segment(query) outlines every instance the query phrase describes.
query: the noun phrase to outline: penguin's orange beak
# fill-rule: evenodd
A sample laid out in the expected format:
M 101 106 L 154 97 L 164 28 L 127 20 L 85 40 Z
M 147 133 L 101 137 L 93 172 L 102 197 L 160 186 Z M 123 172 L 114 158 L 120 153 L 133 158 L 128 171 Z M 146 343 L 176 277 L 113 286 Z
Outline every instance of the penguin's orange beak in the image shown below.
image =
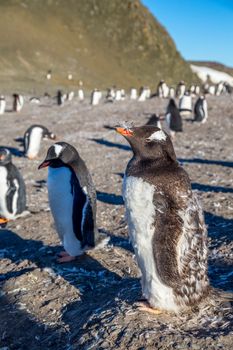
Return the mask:
M 49 166 L 50 162 L 49 161 L 45 161 L 43 162 L 39 165 L 38 170 Z
M 122 135 L 123 136 L 130 137 L 134 134 L 133 133 L 131 130 L 124 128 L 118 127 L 117 126 L 116 131 Z
M 1 218 L 0 219 L 0 225 L 3 224 L 7 223 L 8 221 L 9 223 L 9 219 Z

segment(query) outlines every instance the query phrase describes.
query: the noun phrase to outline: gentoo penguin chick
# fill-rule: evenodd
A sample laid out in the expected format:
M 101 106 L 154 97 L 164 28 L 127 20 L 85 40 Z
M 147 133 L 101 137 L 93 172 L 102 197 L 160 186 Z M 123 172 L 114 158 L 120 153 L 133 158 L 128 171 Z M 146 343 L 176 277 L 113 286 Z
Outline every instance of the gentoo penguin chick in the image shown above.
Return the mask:
M 163 310 L 178 313 L 198 305 L 208 294 L 210 289 L 207 274 L 207 234 L 202 211 L 195 194 L 192 192 L 190 180 L 187 174 L 177 161 L 171 140 L 165 132 L 153 126 L 143 126 L 141 127 L 120 127 L 115 130 L 125 137 L 132 149 L 133 155 L 127 166 L 124 178 L 123 192 L 130 239 L 134 249 L 138 265 L 141 271 L 141 282 L 143 295 L 155 313 L 159 313 Z M 149 307 L 143 307 L 149 311 Z
M 1 95 L 0 98 L 0 115 L 4 114 L 6 105 L 6 101 L 4 96 Z
M 74 260 L 78 256 L 82 255 L 89 247 L 95 247 L 99 240 L 99 234 L 96 225 L 96 193 L 91 176 L 83 160 L 80 156 L 75 148 L 69 144 L 64 142 L 58 142 L 51 146 L 48 150 L 46 158 L 38 168 L 48 167 L 48 193 L 51 210 L 57 231 L 65 250 L 58 262 L 66 262 Z
M 183 130 L 182 124 L 182 120 L 181 116 L 177 107 L 174 99 L 170 99 L 169 103 L 167 107 L 166 116 L 165 118 L 169 129 L 170 131 L 171 137 L 175 138 L 174 137 L 176 132 L 182 132 Z
M 24 101 L 24 99 L 22 95 L 17 94 L 13 94 L 13 111 L 16 112 L 20 112 L 23 107 Z
M 3 147 L 0 147 L 0 219 L 0 223 L 2 219 L 13 220 L 21 216 L 28 214 L 26 210 L 26 189 L 24 181 L 19 171 L 16 167 L 11 160 L 11 154 L 9 150 Z
M 27 158 L 32 159 L 36 158 L 39 152 L 42 138 L 43 139 L 48 139 L 55 140 L 56 138 L 55 134 L 51 132 L 45 127 L 41 125 L 31 125 L 26 131 L 24 135 L 24 153 Z
M 207 102 L 204 96 L 200 96 L 197 100 L 194 107 L 194 122 L 198 122 L 205 123 L 208 117 L 208 111 Z

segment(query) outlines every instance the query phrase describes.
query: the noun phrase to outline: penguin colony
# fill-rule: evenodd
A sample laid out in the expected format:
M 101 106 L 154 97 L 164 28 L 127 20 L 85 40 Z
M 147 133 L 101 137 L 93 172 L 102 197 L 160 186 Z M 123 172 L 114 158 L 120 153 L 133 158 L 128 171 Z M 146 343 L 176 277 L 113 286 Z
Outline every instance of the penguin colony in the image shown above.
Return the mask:
M 214 92 L 205 85 L 200 96 L 200 87 L 193 85 L 186 91 L 185 83 L 181 80 L 176 89 L 168 86 L 162 79 L 153 95 L 149 87 L 141 87 L 139 92 L 132 86 L 129 98 L 141 102 L 154 97 L 169 99 L 167 109 L 162 117 L 152 114 L 145 126 L 134 127 L 126 123 L 115 130 L 127 140 L 131 147 L 133 155 L 127 166 L 124 177 L 123 190 L 129 234 L 134 250 L 137 262 L 142 275 L 141 282 L 143 296 L 147 302 L 140 308 L 157 314 L 165 311 L 177 313 L 186 311 L 196 306 L 212 293 L 207 274 L 207 232 L 201 207 L 196 196 L 192 191 L 189 176 L 178 163 L 171 139 L 175 133 L 183 131 L 182 116 L 194 113 L 193 122 L 205 123 L 209 114 L 205 94 Z M 90 249 L 103 246 L 107 243 L 106 237 L 101 238 L 96 223 L 96 191 L 88 168 L 76 149 L 66 142 L 57 142 L 48 148 L 47 154 L 39 169 L 48 168 L 48 190 L 49 202 L 56 229 L 64 249 L 60 254 L 58 263 L 70 262 Z M 26 206 L 26 188 L 21 174 L 12 162 L 10 151 L 6 148 L 0 147 L 0 225 L 4 224 L 28 213 Z M 55 140 L 55 135 L 42 125 L 32 125 L 24 133 L 24 155 L 30 160 L 38 156 L 42 139 Z M 105 102 L 123 101 L 126 97 L 125 90 L 112 87 L 107 90 Z M 74 92 L 64 93 L 59 89 L 55 98 L 59 107 L 73 99 Z M 18 94 L 13 94 L 13 112 L 20 112 L 24 104 L 24 98 Z M 98 105 L 103 97 L 101 90 L 93 89 L 89 103 L 93 106 Z M 231 92 L 225 83 L 219 83 L 215 88 L 214 93 L 218 95 Z M 6 102 L 4 96 L 0 96 L 0 115 L 5 112 Z M 81 103 L 84 99 L 84 92 L 80 83 L 78 98 Z M 40 99 L 33 97 L 30 102 L 40 103 Z M 193 111 L 192 98 L 198 96 Z M 46 77 L 49 81 L 52 76 L 50 70 Z M 179 99 L 179 108 L 176 104 L 175 97 Z M 70 81 L 73 76 L 67 76 Z

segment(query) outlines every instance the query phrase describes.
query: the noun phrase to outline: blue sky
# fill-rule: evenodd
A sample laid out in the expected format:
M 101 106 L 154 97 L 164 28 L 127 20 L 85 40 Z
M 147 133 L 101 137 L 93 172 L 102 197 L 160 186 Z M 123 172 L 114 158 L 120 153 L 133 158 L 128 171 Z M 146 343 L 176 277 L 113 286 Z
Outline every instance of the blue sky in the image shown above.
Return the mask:
M 233 67 L 233 0 L 140 0 L 154 15 L 167 30 L 174 40 L 179 51 L 185 59 L 196 60 L 203 60 L 216 61 L 227 65 Z

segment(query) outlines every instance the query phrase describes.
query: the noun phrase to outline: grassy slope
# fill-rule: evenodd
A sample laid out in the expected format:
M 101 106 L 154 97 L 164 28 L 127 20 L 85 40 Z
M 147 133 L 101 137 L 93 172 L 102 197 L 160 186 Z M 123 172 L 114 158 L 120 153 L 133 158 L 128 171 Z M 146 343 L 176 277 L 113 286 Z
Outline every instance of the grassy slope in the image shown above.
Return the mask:
M 67 73 L 72 72 L 75 80 L 83 79 L 86 87 L 97 86 L 103 88 L 112 84 L 120 85 L 126 87 L 143 84 L 156 85 L 159 79 L 164 78 L 170 83 L 183 79 L 189 82 L 197 79 L 190 69 L 188 64 L 182 59 L 168 33 L 141 4 L 138 0 L 98 0 L 1 0 L 0 5 L 1 20 L 0 25 L 1 36 L 0 47 L 0 59 L 1 69 L 0 74 L 2 85 L 11 83 L 15 86 L 30 85 L 35 81 L 43 86 L 46 71 L 51 68 L 54 74 L 53 84 L 62 86 L 67 84 Z

